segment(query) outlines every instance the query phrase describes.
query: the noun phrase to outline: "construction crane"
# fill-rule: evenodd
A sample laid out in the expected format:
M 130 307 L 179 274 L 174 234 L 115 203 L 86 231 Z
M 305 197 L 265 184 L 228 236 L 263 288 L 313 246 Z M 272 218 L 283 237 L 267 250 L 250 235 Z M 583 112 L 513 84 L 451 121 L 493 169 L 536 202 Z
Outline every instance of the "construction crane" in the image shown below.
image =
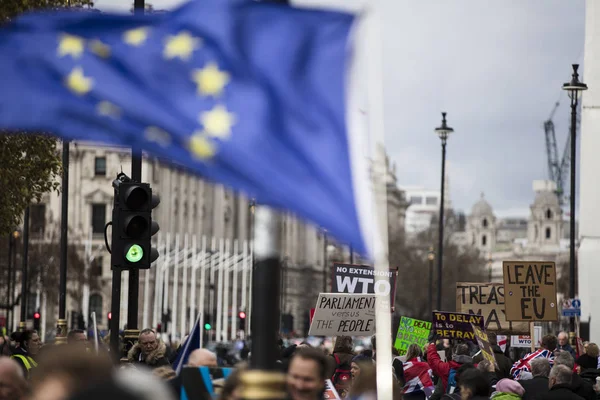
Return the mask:
M 554 115 L 559 105 L 557 101 L 548 119 L 544 123 L 546 146 L 548 162 L 548 169 L 549 179 L 555 182 L 556 186 L 556 192 L 561 208 L 566 200 L 565 191 L 565 187 L 568 177 L 570 162 L 570 146 L 571 138 L 570 129 L 562 155 L 562 159 L 558 159 L 558 152 L 554 125 L 553 120 Z

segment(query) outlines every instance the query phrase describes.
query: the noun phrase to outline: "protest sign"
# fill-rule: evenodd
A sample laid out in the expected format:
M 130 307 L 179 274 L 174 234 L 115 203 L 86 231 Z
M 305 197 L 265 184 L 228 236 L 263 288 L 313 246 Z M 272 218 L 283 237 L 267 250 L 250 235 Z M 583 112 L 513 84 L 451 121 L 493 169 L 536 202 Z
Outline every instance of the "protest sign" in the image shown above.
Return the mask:
M 405 355 L 410 344 L 418 344 L 421 349 L 427 344 L 427 340 L 431 329 L 431 323 L 426 321 L 419 320 L 402 316 L 400 322 L 394 346 L 398 351 L 400 356 Z
M 532 348 L 531 335 L 516 335 L 511 337 L 511 347 L 520 348 Z M 534 345 L 538 345 L 541 341 L 542 333 L 542 326 L 534 326 Z
M 341 400 L 341 399 L 332 382 L 330 379 L 326 379 L 328 380 L 325 380 L 325 390 L 323 394 L 323 399 L 330 399 Z
M 310 336 L 336 336 L 340 335 L 351 336 L 369 336 L 375 333 L 375 295 L 371 294 L 351 294 L 321 293 L 318 298 L 313 319 L 310 326 L 309 333 Z
M 396 283 L 398 274 L 397 270 L 390 270 L 383 273 L 383 275 L 379 272 L 375 271 L 373 267 L 365 265 L 358 265 L 334 263 L 332 275 L 332 293 L 350 293 L 373 294 L 390 295 L 390 302 L 393 312 L 396 288 Z
M 461 339 L 475 341 L 474 333 L 471 325 L 473 324 L 483 329 L 483 316 L 470 314 L 433 311 L 433 328 L 438 338 Z
M 474 332 L 477 343 L 485 360 L 487 360 L 498 368 L 498 364 L 497 363 L 486 332 L 475 325 L 472 325 L 473 332 Z
M 505 334 L 529 334 L 529 325 L 525 322 L 512 322 L 507 320 L 505 314 L 505 293 L 503 284 L 497 283 L 457 283 L 456 296 L 456 311 L 464 313 L 482 315 L 484 318 L 484 329 L 488 332 L 493 332 Z
M 503 273 L 505 292 L 505 308 L 507 321 L 558 321 L 558 315 L 556 284 L 556 267 L 554 262 L 514 262 L 504 261 L 503 266 Z

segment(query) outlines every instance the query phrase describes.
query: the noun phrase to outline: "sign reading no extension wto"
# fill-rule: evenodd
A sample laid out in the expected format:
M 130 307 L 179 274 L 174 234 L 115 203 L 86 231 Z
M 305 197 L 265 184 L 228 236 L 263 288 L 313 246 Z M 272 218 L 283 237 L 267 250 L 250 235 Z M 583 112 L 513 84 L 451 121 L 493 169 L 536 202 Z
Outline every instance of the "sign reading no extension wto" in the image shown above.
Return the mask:
M 381 294 L 390 296 L 390 302 L 393 312 L 397 277 L 398 273 L 397 270 L 392 270 L 386 271 L 383 277 L 389 279 L 381 279 L 372 266 L 360 265 L 342 264 L 334 263 L 333 267 L 332 286 L 332 293 L 338 293 L 361 294 Z

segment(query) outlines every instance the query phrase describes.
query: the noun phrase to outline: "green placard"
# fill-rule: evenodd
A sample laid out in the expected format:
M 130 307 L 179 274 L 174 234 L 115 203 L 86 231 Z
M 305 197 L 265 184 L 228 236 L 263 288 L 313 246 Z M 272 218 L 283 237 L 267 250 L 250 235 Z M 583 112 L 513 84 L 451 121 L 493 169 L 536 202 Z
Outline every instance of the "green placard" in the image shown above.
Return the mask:
M 406 354 L 408 347 L 413 343 L 417 344 L 422 348 L 427 344 L 427 340 L 431 329 L 431 322 L 423 321 L 402 316 L 401 318 L 394 346 L 399 352 L 401 356 Z

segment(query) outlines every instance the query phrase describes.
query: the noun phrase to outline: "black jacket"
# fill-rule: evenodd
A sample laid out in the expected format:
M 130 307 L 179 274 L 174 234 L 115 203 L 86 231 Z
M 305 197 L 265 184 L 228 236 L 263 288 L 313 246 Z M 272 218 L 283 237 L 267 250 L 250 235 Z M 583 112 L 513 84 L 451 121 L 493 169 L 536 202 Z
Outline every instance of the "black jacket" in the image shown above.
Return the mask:
M 496 371 L 499 380 L 505 378 L 512 378 L 510 371 L 512 367 L 513 363 L 502 351 L 498 345 L 493 345 L 492 347 L 496 361 L 498 365 L 498 369 Z
M 571 388 L 574 393 L 587 400 L 596 400 L 597 397 L 592 384 L 586 381 L 582 378 L 576 373 L 573 373 L 572 383 L 571 384 Z
M 525 394 L 523 395 L 522 400 L 539 400 L 546 394 L 550 391 L 549 385 L 549 381 L 548 377 L 540 376 L 536 376 L 529 380 L 522 380 L 518 381 L 525 390 Z
M 582 400 L 583 398 L 574 393 L 571 389 L 569 385 L 563 384 L 559 384 L 552 387 L 549 392 L 540 397 L 540 400 Z
M 598 367 L 598 357 L 592 357 L 587 354 L 583 354 L 575 360 L 576 364 L 580 366 L 582 370 L 585 369 L 597 369 Z

